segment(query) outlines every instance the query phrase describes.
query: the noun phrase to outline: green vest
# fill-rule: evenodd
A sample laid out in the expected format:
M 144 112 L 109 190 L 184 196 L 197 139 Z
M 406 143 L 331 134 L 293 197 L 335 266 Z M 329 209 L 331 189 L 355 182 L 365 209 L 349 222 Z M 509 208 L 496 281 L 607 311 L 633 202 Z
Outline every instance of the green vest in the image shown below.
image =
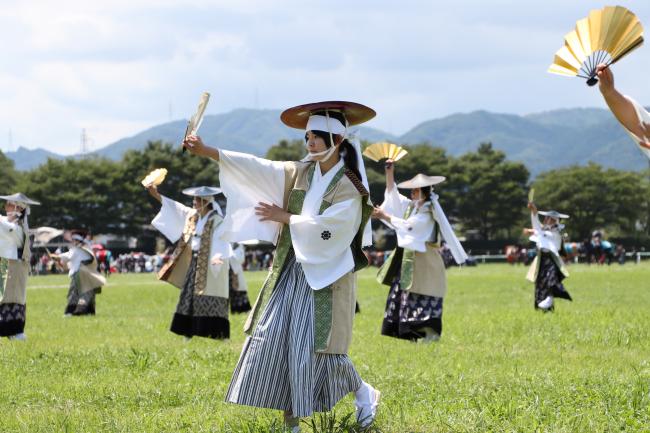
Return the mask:
M 288 226 L 284 225 L 281 230 L 272 267 L 265 281 L 247 321 L 245 332 L 250 334 L 254 331 L 262 312 L 266 307 L 292 248 L 291 234 Z M 332 284 L 322 289 L 313 291 L 314 297 L 314 346 L 316 351 L 322 351 L 326 349 L 331 328 L 332 316 Z M 354 273 L 368 265 L 368 261 L 362 249 L 363 230 L 374 208 L 366 201 L 362 201 L 362 216 L 359 228 L 350 246 L 355 264 Z M 287 211 L 298 216 L 301 212 L 308 187 L 313 175 L 316 164 L 312 163 L 307 170 L 303 171 L 302 176 L 307 175 L 307 189 L 298 189 L 296 185 L 301 175 L 299 174 L 289 195 L 287 205 Z M 354 174 L 343 166 L 333 177 L 325 192 L 324 197 L 331 193 L 345 174 L 359 190 L 364 187 L 358 185 L 359 181 Z M 318 213 L 321 214 L 333 204 L 323 199 Z M 362 196 L 367 197 L 368 193 L 364 189 Z

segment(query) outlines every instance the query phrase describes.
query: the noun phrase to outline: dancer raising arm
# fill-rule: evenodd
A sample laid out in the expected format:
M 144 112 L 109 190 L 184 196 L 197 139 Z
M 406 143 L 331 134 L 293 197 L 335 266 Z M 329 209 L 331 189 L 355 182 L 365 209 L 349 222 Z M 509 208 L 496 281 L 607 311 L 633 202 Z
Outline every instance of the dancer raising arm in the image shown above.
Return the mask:
M 193 153 L 219 161 L 221 187 L 229 200 L 224 232 L 227 240 L 234 242 L 256 239 L 274 242 L 277 246 L 273 265 L 245 326 L 248 336 L 227 393 L 228 402 L 284 411 L 286 425 L 299 432 L 298 418 L 329 410 L 348 393 L 355 391 L 358 421 L 366 427 L 374 418 L 380 393 L 362 380 L 347 353 L 351 341 L 356 295 L 356 271 L 368 265 L 362 250 L 364 233 L 371 212 L 360 150 L 346 139 L 349 125 L 362 123 L 374 117 L 374 111 L 362 105 L 348 102 L 322 102 L 295 107 L 282 113 L 281 120 L 290 127 L 304 129 L 308 155 L 303 161 L 275 162 L 240 153 L 222 150 L 206 146 L 199 137 L 191 136 L 183 144 Z

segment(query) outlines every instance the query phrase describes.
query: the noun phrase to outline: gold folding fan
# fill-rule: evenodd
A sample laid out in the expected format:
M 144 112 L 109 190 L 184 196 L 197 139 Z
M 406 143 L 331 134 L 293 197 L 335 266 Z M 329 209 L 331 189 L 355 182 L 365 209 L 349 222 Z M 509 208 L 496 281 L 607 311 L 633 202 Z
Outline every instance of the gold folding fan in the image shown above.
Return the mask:
M 369 146 L 364 150 L 363 155 L 367 157 L 372 160 L 377 162 L 383 159 L 391 159 L 395 162 L 405 156 L 408 152 L 395 144 L 386 142 L 377 142 Z
M 157 186 L 161 184 L 164 180 L 168 172 L 166 168 L 158 168 L 149 173 L 141 182 L 144 187 Z
M 611 65 L 638 47 L 643 43 L 643 28 L 641 23 L 632 12 L 622 6 L 608 6 L 598 10 L 592 10 L 587 17 L 578 21 L 574 30 L 567 34 L 564 39 L 564 46 L 556 52 L 553 63 L 549 68 L 547 72 L 569 76 L 577 76 L 586 79 L 589 86 L 595 85 L 598 81 L 596 74 L 596 69 L 599 64 Z

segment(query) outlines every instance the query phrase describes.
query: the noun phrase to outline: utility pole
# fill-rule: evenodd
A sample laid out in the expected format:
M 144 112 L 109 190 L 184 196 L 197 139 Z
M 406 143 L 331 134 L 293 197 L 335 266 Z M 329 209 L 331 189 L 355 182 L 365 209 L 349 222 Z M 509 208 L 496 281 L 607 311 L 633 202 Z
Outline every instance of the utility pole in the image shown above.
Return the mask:
M 85 128 L 83 128 L 81 133 L 80 142 L 80 152 L 82 156 L 83 157 L 87 156 L 88 150 L 88 145 L 89 139 Z

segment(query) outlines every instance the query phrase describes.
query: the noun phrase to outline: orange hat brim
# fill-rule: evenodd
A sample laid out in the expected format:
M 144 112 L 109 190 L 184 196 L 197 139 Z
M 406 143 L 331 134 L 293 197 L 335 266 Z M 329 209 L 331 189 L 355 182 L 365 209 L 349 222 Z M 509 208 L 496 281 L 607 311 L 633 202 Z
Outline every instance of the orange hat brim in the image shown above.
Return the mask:
M 343 113 L 349 125 L 357 125 L 368 121 L 376 116 L 376 112 L 372 109 L 364 105 L 357 103 L 345 101 L 325 101 L 313 103 L 305 104 L 290 108 L 282 112 L 281 117 L 281 121 L 288 126 L 297 129 L 305 129 L 311 113 L 327 110 L 336 111 Z

